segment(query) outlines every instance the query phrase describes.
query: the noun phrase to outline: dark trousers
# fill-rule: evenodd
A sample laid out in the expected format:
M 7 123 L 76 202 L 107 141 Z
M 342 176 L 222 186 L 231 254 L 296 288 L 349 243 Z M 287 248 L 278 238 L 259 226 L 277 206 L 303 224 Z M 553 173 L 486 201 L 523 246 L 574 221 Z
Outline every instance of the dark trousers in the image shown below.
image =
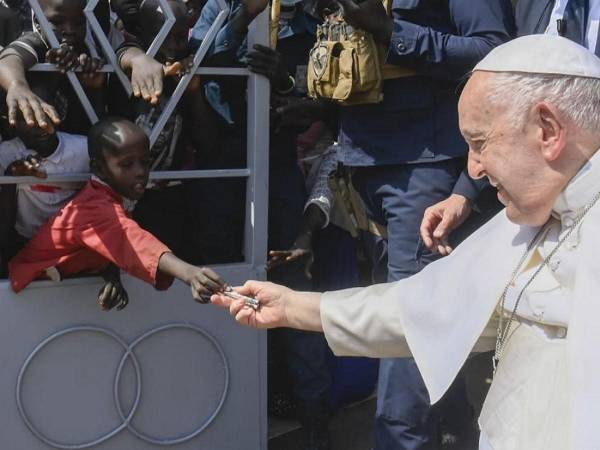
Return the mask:
M 410 276 L 418 272 L 426 265 L 437 258 L 424 247 L 420 238 L 419 229 L 424 210 L 429 206 L 448 197 L 464 164 L 463 160 L 450 160 L 440 162 L 355 168 L 353 179 L 354 186 L 364 200 L 369 215 L 376 221 L 387 226 L 388 237 L 387 241 L 369 234 L 365 236 L 373 265 L 373 282 L 396 281 Z M 419 450 L 436 448 L 439 418 L 435 408 L 430 407 L 428 393 L 413 358 L 381 359 L 379 372 L 377 408 L 375 422 L 375 450 Z

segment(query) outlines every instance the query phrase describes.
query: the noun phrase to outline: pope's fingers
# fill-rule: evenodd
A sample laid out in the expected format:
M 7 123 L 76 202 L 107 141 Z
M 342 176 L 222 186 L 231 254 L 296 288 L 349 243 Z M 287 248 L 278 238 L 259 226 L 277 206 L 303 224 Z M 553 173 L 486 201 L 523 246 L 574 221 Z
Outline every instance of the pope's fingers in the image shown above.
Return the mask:
M 251 308 L 247 306 L 243 306 L 241 310 L 237 312 L 235 316 L 235 320 L 238 322 L 247 326 L 251 326 L 250 322 L 252 317 L 255 313 L 255 311 Z
M 239 313 L 238 312 L 246 306 L 244 300 L 235 300 L 233 301 L 232 301 L 229 307 L 230 315 L 235 316 Z
M 264 282 L 254 281 L 255 280 L 250 280 L 245 282 L 244 286 L 234 288 L 237 292 L 243 295 L 254 297 L 260 290 Z
M 213 294 L 210 299 L 210 302 L 215 305 L 225 308 L 229 308 L 230 304 L 234 301 L 232 299 L 228 297 L 221 294 Z

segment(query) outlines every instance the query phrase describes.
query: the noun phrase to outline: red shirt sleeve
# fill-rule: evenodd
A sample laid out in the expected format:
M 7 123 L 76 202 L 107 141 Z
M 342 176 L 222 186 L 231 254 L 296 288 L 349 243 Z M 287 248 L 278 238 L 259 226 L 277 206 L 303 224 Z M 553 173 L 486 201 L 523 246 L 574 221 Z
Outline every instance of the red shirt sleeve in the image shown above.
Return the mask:
M 156 289 L 163 290 L 169 288 L 173 281 L 173 277 L 160 272 L 158 268 L 159 260 L 163 253 L 171 251 L 167 246 L 150 233 L 143 229 L 133 220 L 127 216 L 121 205 L 108 203 L 97 205 L 87 213 L 85 223 L 80 223 L 78 227 L 80 240 L 83 245 L 98 253 L 128 273 L 153 285 Z

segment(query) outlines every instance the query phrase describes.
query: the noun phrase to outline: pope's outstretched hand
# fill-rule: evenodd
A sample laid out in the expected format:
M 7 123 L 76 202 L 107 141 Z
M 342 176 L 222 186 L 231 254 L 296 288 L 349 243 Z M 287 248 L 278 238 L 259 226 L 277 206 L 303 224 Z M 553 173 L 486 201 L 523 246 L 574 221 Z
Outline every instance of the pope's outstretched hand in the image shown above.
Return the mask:
M 213 304 L 229 309 L 231 315 L 240 323 L 247 326 L 258 328 L 288 327 L 312 331 L 322 331 L 322 327 L 320 315 L 320 304 L 321 294 L 310 292 L 298 292 L 282 286 L 268 282 L 248 281 L 242 286 L 233 290 L 245 296 L 253 297 L 259 301 L 260 305 L 257 310 L 245 304 L 244 300 L 234 300 L 225 293 L 216 293 L 210 298 Z
M 211 298 L 211 302 L 216 305 L 229 309 L 231 315 L 240 323 L 249 326 L 257 328 L 270 328 L 287 326 L 285 307 L 286 302 L 292 291 L 286 287 L 267 282 L 253 281 L 248 281 L 241 287 L 235 288 L 235 291 L 243 295 L 256 298 L 260 303 L 260 308 L 257 310 L 245 305 L 244 300 L 234 300 L 222 294 L 214 294 Z

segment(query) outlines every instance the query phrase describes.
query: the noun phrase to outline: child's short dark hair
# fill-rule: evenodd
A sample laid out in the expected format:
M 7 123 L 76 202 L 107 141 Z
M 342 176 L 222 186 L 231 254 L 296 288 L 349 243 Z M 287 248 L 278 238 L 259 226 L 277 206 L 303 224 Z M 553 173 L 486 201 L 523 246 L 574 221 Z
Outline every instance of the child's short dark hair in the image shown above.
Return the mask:
M 141 129 L 132 122 L 122 117 L 112 116 L 100 120 L 91 127 L 88 133 L 88 153 L 91 160 L 104 161 L 104 151 L 117 152 L 121 147 L 123 143 L 123 139 L 119 131 L 124 128 L 135 129 L 143 133 Z

